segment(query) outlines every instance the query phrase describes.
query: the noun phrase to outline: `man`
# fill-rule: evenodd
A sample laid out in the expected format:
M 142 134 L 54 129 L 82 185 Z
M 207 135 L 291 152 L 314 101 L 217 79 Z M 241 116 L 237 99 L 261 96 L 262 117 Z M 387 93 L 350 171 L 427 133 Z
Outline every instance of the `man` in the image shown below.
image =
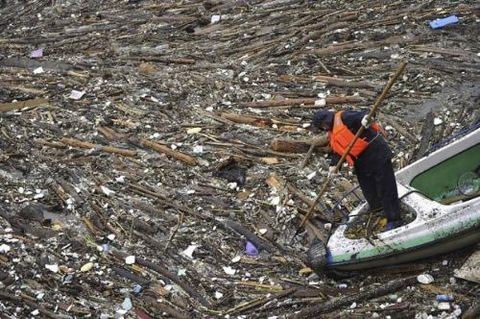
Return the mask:
M 390 230 L 401 225 L 400 205 L 393 168 L 391 161 L 393 155 L 388 145 L 380 133 L 381 129 L 377 123 L 368 123 L 366 112 L 350 111 L 343 111 L 335 113 L 330 111 L 318 111 L 314 116 L 311 125 L 314 131 L 321 129 L 329 132 L 330 146 L 332 150 L 330 157 L 329 177 L 331 177 L 338 162 L 359 129 L 362 125 L 366 129 L 359 137 L 346 158 L 349 165 L 353 167 L 364 196 L 369 205 L 370 210 L 383 209 L 388 221 L 386 229 Z

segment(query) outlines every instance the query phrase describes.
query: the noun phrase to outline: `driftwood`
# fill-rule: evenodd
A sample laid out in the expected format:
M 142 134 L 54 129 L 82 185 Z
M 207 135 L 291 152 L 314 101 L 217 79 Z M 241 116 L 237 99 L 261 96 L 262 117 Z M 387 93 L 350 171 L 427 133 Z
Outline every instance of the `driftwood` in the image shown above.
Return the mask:
M 391 126 L 398 132 L 412 143 L 416 143 L 419 141 L 418 140 L 413 134 L 408 131 L 408 128 L 406 128 L 399 123 L 398 123 L 391 117 L 386 115 L 382 113 L 381 112 L 378 116 L 380 120 Z
M 311 199 L 304 194 L 294 186 L 290 183 L 287 183 L 287 187 L 290 192 L 295 195 L 302 200 L 305 204 L 310 205 L 314 204 L 314 200 Z M 328 222 L 333 222 L 332 218 L 324 214 L 322 210 L 317 210 L 316 215 L 318 217 Z M 303 214 L 298 214 L 299 216 L 303 218 Z M 323 233 L 322 231 L 322 236 L 325 235 L 324 231 Z M 304 209 L 302 209 L 298 207 L 299 210 L 303 210 Z M 325 236 L 321 238 L 321 239 L 325 239 Z M 305 213 L 308 211 L 304 210 Z
M 267 296 L 260 297 L 252 301 L 243 303 L 227 311 L 226 310 L 226 314 L 237 314 L 265 304 L 270 301 L 288 296 L 296 291 L 296 288 L 291 288 L 284 291 L 274 294 Z
M 273 125 L 277 125 L 281 131 L 284 128 L 291 128 L 290 130 L 294 131 L 298 130 L 300 124 L 299 122 L 291 121 L 277 120 L 279 119 L 261 117 L 249 115 L 245 115 L 236 113 L 230 113 L 224 112 L 219 115 L 223 118 L 235 123 L 246 124 L 252 125 L 260 127 L 270 127 Z
M 327 86 L 343 87 L 354 88 L 373 88 L 377 87 L 373 84 L 365 81 L 359 81 L 347 80 L 342 78 L 330 76 L 326 76 L 320 75 L 310 77 L 287 75 L 283 75 L 278 79 L 283 82 L 297 82 L 304 83 L 314 81 L 322 82 Z M 326 73 L 331 73 L 327 68 Z
M 175 150 L 172 150 L 170 147 L 156 143 L 157 142 L 150 141 L 146 139 L 141 139 L 141 144 L 146 147 L 150 148 L 159 153 L 168 155 L 189 165 L 195 165 L 197 164 L 197 160 L 193 157 Z
M 457 49 L 445 49 L 436 47 L 421 45 L 415 45 L 411 47 L 410 51 L 424 52 L 441 54 L 445 55 L 460 56 L 466 57 L 467 56 L 473 56 L 476 54 L 475 53 L 463 50 Z
M 95 144 L 89 142 L 81 141 L 76 139 L 70 138 L 63 138 L 59 141 L 62 143 L 73 147 L 88 149 L 97 149 L 104 152 L 116 154 L 124 156 L 128 156 L 131 157 L 136 156 L 137 152 L 135 151 L 110 146 L 106 146 Z
M 15 110 L 19 110 L 25 108 L 29 108 L 36 107 L 42 105 L 46 105 L 50 102 L 48 101 L 50 100 L 42 98 L 38 98 L 36 99 L 7 103 L 0 103 L 0 112 L 7 112 Z
M 164 277 L 167 278 L 176 284 L 185 291 L 185 293 L 198 302 L 202 305 L 208 308 L 210 304 L 200 293 L 198 289 L 195 289 L 188 285 L 177 276 L 161 266 L 158 262 L 154 263 L 141 258 L 136 258 L 135 261 L 136 264 L 146 267 L 154 271 Z M 112 254 L 118 258 L 123 259 L 128 255 L 117 250 L 112 250 Z
M 185 313 L 184 311 L 180 311 L 170 305 L 169 305 L 164 302 L 158 302 L 157 299 L 150 296 L 145 296 L 143 299 L 148 307 L 149 311 L 155 311 L 155 318 L 162 317 L 166 314 L 170 317 L 178 319 L 186 319 L 190 318 L 189 314 Z M 138 310 L 136 310 L 136 315 L 137 313 L 138 318 L 144 319 L 145 317 L 140 317 Z
M 122 134 L 116 132 L 112 129 L 107 127 L 99 127 L 97 130 L 107 139 L 111 141 L 121 140 L 120 139 L 124 137 L 123 136 Z
M 112 269 L 116 274 L 122 277 L 130 280 L 144 287 L 145 287 L 149 286 L 150 282 L 148 279 L 139 276 L 125 269 L 119 267 L 113 266 Z
M 301 167 L 302 169 L 306 167 L 310 158 L 313 153 L 314 150 L 316 146 L 313 143 L 312 146 L 311 144 L 307 153 L 302 161 L 300 165 L 300 169 Z
M 287 106 L 302 105 L 308 105 L 311 107 L 321 107 L 325 105 L 342 104 L 350 104 L 363 102 L 365 100 L 363 98 L 356 96 L 330 96 L 326 97 L 324 101 L 318 98 L 308 98 L 286 99 L 273 100 L 261 101 L 248 102 L 240 103 L 241 108 L 242 107 L 260 108 L 273 107 Z
M 130 57 L 128 58 L 129 60 L 142 61 L 157 62 L 169 64 L 194 64 L 195 60 L 194 59 L 184 58 L 164 57 L 145 56 L 143 57 Z
M 344 79 L 335 77 L 327 76 L 314 76 L 313 79 L 317 81 L 325 83 L 328 86 L 346 87 L 357 88 L 374 88 L 376 87 L 372 84 L 368 82 L 364 81 L 348 81 Z
M 434 115 L 432 112 L 428 112 L 426 116 L 420 135 L 422 136 L 419 146 L 415 151 L 414 153 L 413 160 L 417 160 L 419 159 L 424 155 L 428 148 L 430 144 L 430 142 L 435 132 L 434 119 Z
M 272 244 L 263 240 L 247 229 L 247 228 L 240 224 L 230 220 L 225 220 L 223 223 L 226 228 L 232 230 L 236 233 L 242 235 L 256 247 L 260 249 L 264 249 L 269 252 L 273 252 L 275 248 L 274 248 Z
M 290 183 L 285 181 L 285 180 L 274 173 L 266 179 L 266 183 L 273 188 L 278 192 L 282 192 L 286 188 L 289 192 L 298 197 L 304 202 L 310 205 L 313 201 L 311 200 L 299 190 Z M 327 234 L 323 230 L 317 227 L 308 220 L 306 223 L 306 230 L 310 237 L 314 238 L 316 237 L 321 240 L 326 240 Z M 302 213 L 298 212 L 298 216 L 303 219 L 304 215 Z
M 404 35 L 402 36 L 393 36 L 384 40 L 378 41 L 354 42 L 341 43 L 319 49 L 314 49 L 306 52 L 315 54 L 321 56 L 326 56 L 334 54 L 344 53 L 349 51 L 363 49 L 378 47 L 381 47 L 394 44 L 400 44 L 413 43 L 420 40 L 419 39 L 411 36 Z
M 63 149 L 67 148 L 67 145 L 61 143 L 56 141 L 48 141 L 44 139 L 36 139 L 35 138 L 34 143 L 50 147 L 59 149 Z
M 82 206 L 85 202 L 81 196 L 75 191 L 74 187 L 65 180 L 63 178 L 59 178 L 54 181 L 59 185 L 57 185 L 51 185 L 54 186 L 59 186 L 71 197 L 72 197 L 79 206 Z M 54 182 L 51 183 L 54 184 Z
M 0 299 L 12 301 L 13 302 L 20 305 L 27 305 L 34 310 L 38 309 L 41 314 L 46 317 L 56 319 L 67 319 L 72 317 L 65 315 L 63 315 L 55 314 L 55 313 L 44 308 L 44 307 L 37 303 L 33 301 L 35 299 L 31 298 L 28 298 L 22 294 L 23 295 L 17 296 L 9 293 L 5 291 L 0 291 Z
M 294 153 L 305 153 L 309 151 L 311 145 L 315 145 L 317 150 L 319 150 L 327 145 L 329 141 L 327 135 L 323 135 L 317 138 L 309 139 L 290 140 L 284 139 L 274 139 L 271 143 L 271 149 L 277 152 Z M 326 151 L 326 148 L 321 150 Z
M 305 222 L 303 234 L 290 246 L 283 239 L 293 232 L 314 201 L 317 183 L 327 176 L 323 169 L 309 182 L 299 165 L 314 169 L 326 165 L 323 146 L 306 145 L 303 153 L 274 152 L 270 146 L 273 139 L 304 139 L 316 137 L 303 127 L 317 109 L 362 110 L 375 98 L 387 73 L 399 59 L 413 55 L 412 68 L 398 87 L 387 115 L 392 121 L 388 142 L 395 154 L 403 153 L 395 164 L 401 166 L 418 146 L 423 119 L 430 108 L 445 124 L 436 126 L 431 144 L 440 136 L 449 136 L 478 119 L 476 96 L 479 73 L 476 44 L 474 5 L 449 1 L 369 1 L 367 16 L 364 1 L 322 2 L 289 0 L 246 1 L 142 1 L 0 1 L 0 46 L 0 106 L 11 105 L 0 113 L 0 174 L 2 186 L 0 213 L 14 217 L 2 221 L 14 231 L 2 235 L 0 264 L 12 280 L 4 283 L 4 292 L 37 303 L 32 308 L 25 302 L 0 297 L 2 318 L 35 316 L 37 305 L 60 316 L 91 317 L 116 313 L 128 293 L 134 307 L 125 315 L 146 318 L 208 318 L 245 316 L 250 318 L 283 317 L 338 297 L 349 295 L 369 286 L 359 278 L 350 278 L 347 288 L 335 288 L 342 281 L 328 280 L 334 291 L 327 293 L 323 284 L 317 291 L 293 293 L 280 299 L 276 294 L 294 287 L 301 290 L 316 287 L 311 269 L 305 266 L 303 252 L 311 239 L 330 232 L 322 225 L 330 220 L 337 221 L 344 209 L 356 207 L 354 198 L 344 198 L 339 209 L 325 209 L 342 197 L 341 181 L 357 181 L 352 173 L 334 181 L 315 211 L 316 218 Z M 431 308 L 433 292 L 420 286 L 413 295 L 406 288 L 395 292 L 413 307 L 391 315 L 440 312 Z M 245 184 L 234 189 L 226 178 L 214 177 L 217 163 L 228 156 L 245 162 Z M 272 245 L 272 253 L 262 249 L 260 258 L 244 257 L 243 241 L 252 234 L 240 235 L 220 222 L 224 217 L 242 226 L 265 244 Z M 360 302 L 354 310 L 345 305 L 328 314 L 332 318 L 340 316 L 366 317 L 370 309 L 385 317 L 394 308 L 379 310 L 386 297 Z M 425 260 L 422 265 L 369 272 L 371 283 L 383 284 L 393 279 L 410 276 L 431 265 Z M 28 219 L 14 220 L 30 201 L 46 204 L 56 218 L 41 223 Z M 464 300 L 452 293 L 464 312 L 473 305 L 475 297 L 466 285 L 449 285 L 448 289 L 463 295 Z M 116 247 L 151 263 L 159 272 L 138 264 L 128 265 L 110 253 Z M 460 23 L 432 31 L 427 22 L 454 14 L 459 15 Z M 420 37 L 418 43 L 380 45 L 391 36 L 406 33 Z M 90 271 L 80 273 L 70 284 L 63 276 L 91 261 L 98 261 Z M 436 274 L 436 282 L 447 282 L 457 263 L 449 263 Z M 106 145 L 137 153 L 135 157 L 105 153 Z M 264 181 L 273 171 L 285 180 L 269 180 L 279 190 L 276 194 Z M 173 156 L 173 151 L 182 152 L 199 165 L 191 166 Z M 337 43 L 332 54 L 321 56 L 310 50 L 326 48 Z M 191 245 L 199 245 L 191 259 L 179 254 Z M 80 140 L 80 148 L 59 142 L 63 137 Z M 141 137 L 164 147 L 156 150 L 140 142 Z M 78 100 L 70 99 L 72 89 L 86 93 Z M 208 302 L 208 310 L 198 302 L 194 290 Z M 277 195 L 282 201 L 278 211 L 270 204 Z M 103 184 L 116 191 L 107 195 L 99 189 Z M 131 288 L 138 282 L 144 291 L 137 295 Z M 108 242 L 108 251 L 96 249 L 97 245 Z M 240 107 L 241 102 L 253 102 L 255 108 Z M 48 292 L 54 282 L 59 284 L 54 294 Z M 53 272 L 47 265 L 58 264 L 59 272 Z M 190 291 L 185 293 L 178 283 L 183 282 Z M 237 271 L 232 276 L 226 267 L 230 266 Z M 42 277 L 30 276 L 31 268 Z
M 355 294 L 336 298 L 321 304 L 306 308 L 295 315 L 288 317 L 291 318 L 311 318 L 319 315 L 317 314 L 331 312 L 354 302 L 358 302 L 375 298 L 394 292 L 406 286 L 416 283 L 416 277 L 408 277 L 402 279 L 391 281 L 382 285 L 372 285 L 362 292 Z
M 268 127 L 272 125 L 273 123 L 271 119 L 266 118 L 262 118 L 248 115 L 244 115 L 233 113 L 223 113 L 222 112 L 221 117 L 229 120 L 236 123 L 247 124 L 256 126 L 261 127 Z

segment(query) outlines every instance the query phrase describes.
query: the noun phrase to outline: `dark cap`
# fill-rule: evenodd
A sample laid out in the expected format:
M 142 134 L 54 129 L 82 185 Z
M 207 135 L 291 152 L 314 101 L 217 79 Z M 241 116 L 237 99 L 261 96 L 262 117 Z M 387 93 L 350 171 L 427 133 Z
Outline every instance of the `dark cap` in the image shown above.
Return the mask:
M 313 119 L 311 123 L 312 128 L 317 129 L 324 127 L 328 127 L 329 131 L 333 127 L 334 113 L 330 111 L 329 111 L 321 110 L 323 111 L 319 111 L 314 114 Z

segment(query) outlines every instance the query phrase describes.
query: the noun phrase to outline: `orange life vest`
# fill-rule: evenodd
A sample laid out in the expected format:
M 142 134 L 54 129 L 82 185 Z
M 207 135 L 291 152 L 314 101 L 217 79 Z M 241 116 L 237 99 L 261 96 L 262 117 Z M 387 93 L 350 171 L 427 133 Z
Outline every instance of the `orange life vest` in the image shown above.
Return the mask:
M 348 146 L 355 136 L 343 122 L 341 118 L 342 111 L 335 113 L 333 128 L 329 133 L 330 146 L 334 152 L 341 156 L 343 155 Z M 349 153 L 346 157 L 346 160 L 350 166 L 353 166 L 355 159 L 368 147 L 369 143 L 366 139 L 358 138 L 352 147 Z M 382 131 L 379 125 L 374 122 L 370 127 L 377 132 Z

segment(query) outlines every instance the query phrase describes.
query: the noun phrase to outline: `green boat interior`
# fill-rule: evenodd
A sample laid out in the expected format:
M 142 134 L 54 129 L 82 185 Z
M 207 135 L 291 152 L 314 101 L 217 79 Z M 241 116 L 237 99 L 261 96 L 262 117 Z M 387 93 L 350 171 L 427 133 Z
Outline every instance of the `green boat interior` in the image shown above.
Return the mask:
M 410 185 L 429 198 L 445 205 L 467 200 L 480 196 L 480 144 L 478 144 L 434 166 L 418 175 L 411 181 Z

